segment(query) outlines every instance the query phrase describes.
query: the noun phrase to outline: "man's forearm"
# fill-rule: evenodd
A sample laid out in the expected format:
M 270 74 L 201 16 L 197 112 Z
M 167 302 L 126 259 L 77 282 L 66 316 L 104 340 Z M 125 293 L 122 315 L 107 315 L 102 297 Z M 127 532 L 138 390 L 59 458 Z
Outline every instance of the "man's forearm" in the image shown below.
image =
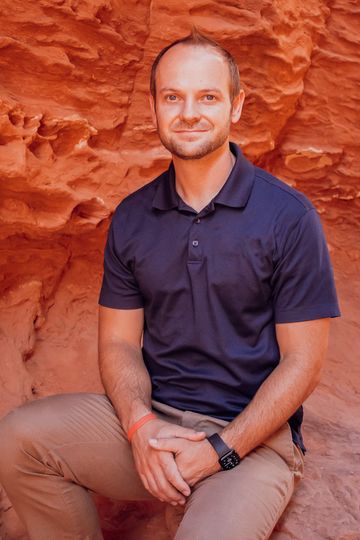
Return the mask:
M 250 403 L 236 418 L 225 427 L 221 434 L 225 442 L 231 447 L 236 449 L 240 456 L 244 456 L 265 440 L 284 424 L 310 394 L 318 383 L 321 368 L 319 364 L 315 365 L 309 362 L 308 366 L 298 358 L 285 358 L 263 383 Z
M 104 344 L 99 344 L 99 366 L 101 378 L 106 392 L 114 407 L 119 418 L 120 418 L 125 430 L 128 430 L 130 426 L 140 418 L 151 410 L 151 383 L 149 375 L 144 363 L 141 348 L 123 341 L 121 342 L 112 342 Z

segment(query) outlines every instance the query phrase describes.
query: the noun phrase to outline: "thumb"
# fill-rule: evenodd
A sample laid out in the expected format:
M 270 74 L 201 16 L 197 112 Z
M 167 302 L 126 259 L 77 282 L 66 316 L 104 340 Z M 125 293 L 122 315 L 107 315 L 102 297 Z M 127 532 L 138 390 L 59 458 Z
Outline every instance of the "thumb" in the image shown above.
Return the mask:
M 177 437 L 183 438 L 194 441 L 198 441 L 202 440 L 206 437 L 206 433 L 203 431 L 197 431 L 193 429 L 189 428 L 184 428 L 180 426 L 177 426 L 177 428 L 174 432 L 174 436 Z

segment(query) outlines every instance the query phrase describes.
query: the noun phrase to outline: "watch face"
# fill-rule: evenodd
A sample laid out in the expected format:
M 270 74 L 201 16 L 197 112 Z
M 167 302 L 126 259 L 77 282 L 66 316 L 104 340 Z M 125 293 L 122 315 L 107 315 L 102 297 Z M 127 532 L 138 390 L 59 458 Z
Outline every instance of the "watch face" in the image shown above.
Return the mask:
M 232 450 L 226 454 L 221 458 L 220 457 L 219 462 L 223 470 L 229 470 L 233 468 L 241 462 L 239 455 L 234 451 L 236 450 Z

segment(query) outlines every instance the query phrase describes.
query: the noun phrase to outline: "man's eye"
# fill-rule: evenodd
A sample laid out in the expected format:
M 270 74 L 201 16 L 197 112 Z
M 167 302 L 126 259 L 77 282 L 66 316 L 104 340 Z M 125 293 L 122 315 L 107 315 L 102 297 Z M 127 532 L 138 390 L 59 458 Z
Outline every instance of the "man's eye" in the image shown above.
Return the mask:
M 167 101 L 175 101 L 177 98 L 177 96 L 172 94 L 173 95 L 167 95 L 166 98 Z
M 215 99 L 216 99 L 214 95 L 208 94 L 206 95 L 205 96 L 205 100 L 208 101 L 215 101 Z

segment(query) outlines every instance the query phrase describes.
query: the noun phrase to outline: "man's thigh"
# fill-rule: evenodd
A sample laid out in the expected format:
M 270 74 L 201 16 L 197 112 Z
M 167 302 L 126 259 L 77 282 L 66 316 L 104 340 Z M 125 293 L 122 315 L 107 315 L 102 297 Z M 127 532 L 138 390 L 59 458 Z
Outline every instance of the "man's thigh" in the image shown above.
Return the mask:
M 267 540 L 293 494 L 294 488 L 303 473 L 303 460 L 292 441 L 290 427 L 286 424 L 269 440 L 246 456 L 238 466 L 229 471 L 221 471 L 203 480 L 196 485 L 187 503 L 184 515 L 176 533 L 175 540 Z
M 4 444 L 22 448 L 20 454 L 26 459 L 31 456 L 33 467 L 37 467 L 41 473 L 45 471 L 61 476 L 99 494 L 116 499 L 130 499 L 134 500 L 154 498 L 145 490 L 136 471 L 130 445 L 113 407 L 107 395 L 92 393 L 69 393 L 45 397 L 25 404 L 13 410 L 3 420 L 2 431 L 4 435 Z

